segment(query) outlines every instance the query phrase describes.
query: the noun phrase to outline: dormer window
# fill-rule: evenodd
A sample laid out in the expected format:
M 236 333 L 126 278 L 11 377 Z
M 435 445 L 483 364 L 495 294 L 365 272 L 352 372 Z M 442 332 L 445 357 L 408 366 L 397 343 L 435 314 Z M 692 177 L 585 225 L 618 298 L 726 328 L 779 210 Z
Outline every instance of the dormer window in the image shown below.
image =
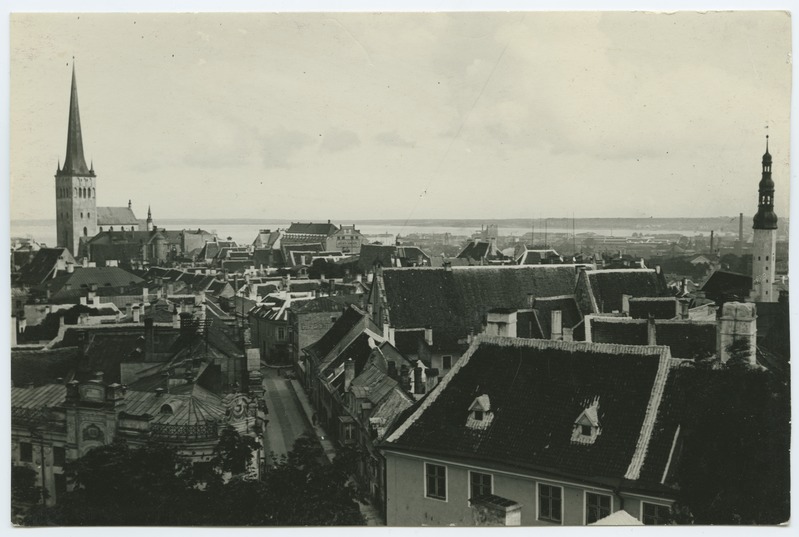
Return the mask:
M 572 443 L 585 444 L 593 444 L 601 433 L 601 425 L 599 421 L 599 398 L 597 397 L 590 401 L 586 401 L 584 405 L 584 409 L 577 417 L 573 425 L 573 430 L 571 439 Z
M 491 409 L 491 405 L 489 396 L 486 393 L 476 398 L 469 407 L 469 412 L 466 424 L 470 429 L 484 429 L 489 426 L 493 419 L 493 413 Z

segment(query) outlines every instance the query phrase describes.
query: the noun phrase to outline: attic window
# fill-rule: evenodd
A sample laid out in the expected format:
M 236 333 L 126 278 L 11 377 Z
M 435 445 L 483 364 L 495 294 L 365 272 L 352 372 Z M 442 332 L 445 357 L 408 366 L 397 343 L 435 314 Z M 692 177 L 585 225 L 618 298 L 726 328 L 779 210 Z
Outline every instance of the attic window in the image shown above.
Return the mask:
M 485 429 L 490 425 L 493 420 L 493 412 L 491 408 L 490 398 L 486 393 L 476 398 L 469 407 L 469 412 L 466 424 L 467 427 L 473 429 Z
M 599 419 L 599 398 L 597 397 L 592 400 L 584 402 L 584 409 L 576 419 L 573 425 L 573 430 L 571 440 L 572 443 L 585 444 L 593 444 L 601 433 L 601 425 Z
M 171 415 L 174 413 L 172 407 L 168 404 L 163 404 L 160 410 L 161 414 L 164 414 Z

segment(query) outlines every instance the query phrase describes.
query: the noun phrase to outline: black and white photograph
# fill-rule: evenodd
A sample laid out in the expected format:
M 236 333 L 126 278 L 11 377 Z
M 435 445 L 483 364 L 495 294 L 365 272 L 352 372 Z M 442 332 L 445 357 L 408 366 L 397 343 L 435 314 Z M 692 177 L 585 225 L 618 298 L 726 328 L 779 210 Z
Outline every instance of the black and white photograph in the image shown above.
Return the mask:
M 792 12 L 782 9 L 639 11 L 352 9 L 142 12 L 129 2 L 123 12 L 71 9 L 8 11 L 7 152 L 10 306 L 9 431 L 8 527 L 431 527 L 712 525 L 789 526 L 791 515 L 791 410 L 789 254 L 792 57 Z

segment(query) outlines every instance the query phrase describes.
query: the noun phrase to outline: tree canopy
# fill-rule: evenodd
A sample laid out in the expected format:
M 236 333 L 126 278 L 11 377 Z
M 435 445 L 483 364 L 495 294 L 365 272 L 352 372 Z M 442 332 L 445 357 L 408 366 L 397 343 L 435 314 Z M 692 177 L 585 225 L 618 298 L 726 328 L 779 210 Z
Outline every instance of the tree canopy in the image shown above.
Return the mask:
M 252 457 L 253 439 L 241 436 L 229 428 L 222 433 L 213 457 L 206 463 L 192 463 L 180 455 L 174 447 L 154 444 L 134 449 L 121 442 L 93 449 L 80 459 L 67 464 L 65 471 L 74 488 L 54 507 L 36 507 L 27 515 L 26 525 L 191 526 L 232 525 L 239 526 L 274 525 L 355 525 L 364 523 L 357 502 L 357 492 L 348 478 L 353 459 L 339 456 L 331 463 L 323 462 L 321 445 L 309 437 L 299 438 L 289 455 L 275 461 L 261 481 L 246 471 Z

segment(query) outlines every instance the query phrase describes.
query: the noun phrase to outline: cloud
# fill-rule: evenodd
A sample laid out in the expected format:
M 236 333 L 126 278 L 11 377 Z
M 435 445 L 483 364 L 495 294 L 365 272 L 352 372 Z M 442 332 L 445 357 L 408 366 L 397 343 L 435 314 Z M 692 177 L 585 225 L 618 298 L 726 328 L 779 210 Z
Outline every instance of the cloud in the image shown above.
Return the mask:
M 360 140 L 356 132 L 334 128 L 324 134 L 321 149 L 332 152 L 343 151 L 360 145 Z
M 384 145 L 396 147 L 412 148 L 416 146 L 415 142 L 412 142 L 401 137 L 396 130 L 388 131 L 378 133 L 373 137 L 376 141 Z
M 299 151 L 313 143 L 313 138 L 309 135 L 300 131 L 286 129 L 283 125 L 271 131 L 260 135 L 261 156 L 264 167 L 268 169 L 273 168 L 291 168 L 289 158 Z

